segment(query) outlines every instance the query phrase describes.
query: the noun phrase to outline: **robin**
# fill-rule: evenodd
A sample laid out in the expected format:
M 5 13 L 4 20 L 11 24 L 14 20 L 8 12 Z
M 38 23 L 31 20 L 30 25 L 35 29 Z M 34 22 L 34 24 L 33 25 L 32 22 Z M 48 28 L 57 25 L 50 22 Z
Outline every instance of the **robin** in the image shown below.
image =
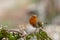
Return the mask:
M 29 22 L 33 27 L 42 27 L 42 22 L 38 21 L 39 20 L 37 16 L 35 15 L 34 15 L 30 17 Z

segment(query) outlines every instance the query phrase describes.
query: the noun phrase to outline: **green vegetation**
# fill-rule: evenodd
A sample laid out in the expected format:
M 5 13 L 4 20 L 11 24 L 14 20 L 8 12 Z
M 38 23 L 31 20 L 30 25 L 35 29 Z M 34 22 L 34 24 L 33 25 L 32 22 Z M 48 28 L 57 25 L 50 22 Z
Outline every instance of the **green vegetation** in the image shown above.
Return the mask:
M 47 34 L 45 31 L 41 30 L 39 32 L 34 34 L 30 34 L 26 36 L 26 40 L 31 40 L 29 39 L 34 38 L 35 35 L 37 39 L 38 40 L 52 40 Z
M 35 33 L 32 33 L 27 35 L 23 37 L 21 36 L 23 35 L 15 30 L 11 31 L 9 31 L 3 28 L 1 28 L 0 31 L 0 40 L 2 40 L 4 38 L 8 38 L 8 40 L 19 40 L 17 39 L 23 38 L 25 40 L 30 40 L 31 38 L 31 40 L 35 39 L 40 40 L 52 40 L 47 34 L 46 32 L 41 29 L 40 28 L 39 32 Z

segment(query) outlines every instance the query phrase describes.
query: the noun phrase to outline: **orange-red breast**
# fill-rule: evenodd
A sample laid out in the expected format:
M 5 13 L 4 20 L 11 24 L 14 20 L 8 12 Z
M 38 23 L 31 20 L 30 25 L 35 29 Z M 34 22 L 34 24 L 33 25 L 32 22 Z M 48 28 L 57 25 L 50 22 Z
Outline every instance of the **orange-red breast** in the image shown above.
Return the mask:
M 35 15 L 34 15 L 30 17 L 29 22 L 32 26 L 36 26 L 36 24 L 38 20 L 37 16 Z
M 39 20 L 37 16 L 35 15 L 34 15 L 30 17 L 29 22 L 33 27 L 42 27 L 42 22 L 38 21 Z

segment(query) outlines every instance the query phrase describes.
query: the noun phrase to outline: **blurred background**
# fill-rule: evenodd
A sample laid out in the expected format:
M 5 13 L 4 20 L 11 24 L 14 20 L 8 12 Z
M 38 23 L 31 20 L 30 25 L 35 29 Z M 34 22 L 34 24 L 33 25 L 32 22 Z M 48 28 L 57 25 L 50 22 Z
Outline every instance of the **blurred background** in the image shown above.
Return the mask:
M 0 0 L 0 25 L 5 25 L 10 27 L 8 28 L 17 28 L 15 27 L 21 24 L 25 24 L 28 23 L 29 17 L 32 15 L 37 15 L 41 21 L 47 23 L 46 27 L 43 29 L 46 30 L 47 33 L 51 36 L 53 40 L 60 40 L 60 30 L 59 32 L 60 28 L 60 0 Z

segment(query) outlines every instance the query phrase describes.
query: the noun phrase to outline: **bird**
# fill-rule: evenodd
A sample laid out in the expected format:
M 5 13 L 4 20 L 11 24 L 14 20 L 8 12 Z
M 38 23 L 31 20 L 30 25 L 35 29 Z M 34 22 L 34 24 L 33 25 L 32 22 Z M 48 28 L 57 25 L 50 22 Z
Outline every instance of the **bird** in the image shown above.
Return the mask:
M 29 23 L 34 27 L 39 27 L 43 28 L 42 23 L 36 15 L 32 15 L 29 20 Z
M 33 27 L 35 27 L 37 22 L 37 17 L 38 16 L 34 15 L 30 17 L 29 22 Z

